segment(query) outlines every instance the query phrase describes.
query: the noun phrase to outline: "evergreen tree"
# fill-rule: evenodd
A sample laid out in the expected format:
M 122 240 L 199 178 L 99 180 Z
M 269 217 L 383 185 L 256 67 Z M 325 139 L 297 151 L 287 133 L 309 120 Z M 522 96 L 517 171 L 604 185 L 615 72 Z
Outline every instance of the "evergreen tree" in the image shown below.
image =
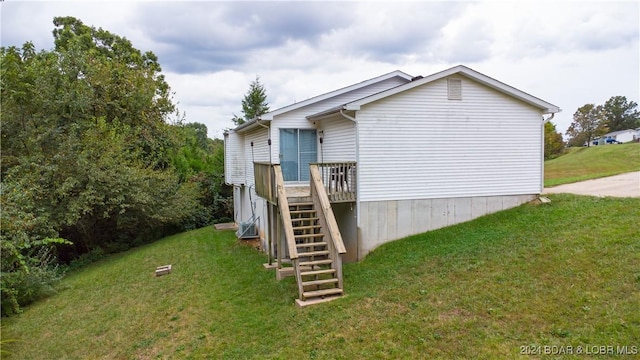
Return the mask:
M 232 120 L 237 126 L 247 121 L 249 121 L 269 111 L 269 107 L 267 101 L 266 102 L 267 97 L 265 88 L 260 82 L 259 76 L 256 76 L 256 79 L 250 83 L 250 86 L 242 101 L 242 109 L 243 117 L 239 117 L 235 113 Z

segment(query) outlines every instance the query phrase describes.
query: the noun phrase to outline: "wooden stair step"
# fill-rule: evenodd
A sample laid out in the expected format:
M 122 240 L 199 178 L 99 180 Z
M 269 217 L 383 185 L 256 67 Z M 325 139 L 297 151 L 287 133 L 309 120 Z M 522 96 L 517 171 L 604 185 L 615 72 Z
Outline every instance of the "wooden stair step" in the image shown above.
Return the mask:
M 316 221 L 320 219 L 317 217 L 300 217 L 298 218 L 291 218 L 292 222 L 310 221 Z
M 311 276 L 327 274 L 332 274 L 336 272 L 336 270 L 334 269 L 324 269 L 320 270 L 300 271 L 301 276 Z
M 303 281 L 302 284 L 304 286 L 312 286 L 329 284 L 334 283 L 338 283 L 339 279 L 337 278 L 328 278 L 330 279 L 326 279 L 307 281 Z
M 306 207 L 315 205 L 313 204 L 315 203 L 307 201 L 305 202 L 294 202 L 289 204 L 290 206 L 291 207 L 297 206 L 296 207 L 308 206 Z
M 312 238 L 317 238 L 322 237 L 325 235 L 322 233 L 318 233 L 314 234 L 308 234 L 294 235 L 295 240 L 299 239 Z
M 303 298 L 307 299 L 308 298 L 326 296 L 340 294 L 344 293 L 342 292 L 344 291 L 340 288 L 330 288 L 328 289 L 317 290 L 313 291 L 303 292 Z
M 302 202 L 299 200 L 298 200 L 291 202 L 290 200 L 288 204 L 290 208 L 293 207 L 309 207 L 314 205 L 307 202 Z M 309 200 L 311 200 L 310 198 Z
M 324 256 L 329 255 L 329 251 L 327 250 L 318 250 L 320 251 L 316 251 L 300 252 L 298 253 L 299 257 L 307 257 L 320 256 Z
M 291 196 L 287 196 L 288 202 L 291 206 L 299 204 L 307 204 L 312 203 L 312 199 L 310 195 L 307 195 L 303 196 L 297 196 L 293 197 Z
M 305 247 L 326 246 L 327 244 L 327 242 L 309 242 L 307 243 L 298 243 L 297 242 L 296 247 L 300 248 Z
M 296 230 L 303 230 L 320 229 L 321 227 L 321 225 L 304 225 L 300 226 L 293 226 L 293 229 Z
M 332 260 L 330 259 L 324 259 L 324 260 L 304 261 L 300 262 L 299 265 L 302 266 L 310 266 L 323 265 L 327 265 L 332 263 Z
M 309 214 L 313 213 L 314 214 L 318 212 L 314 209 L 302 209 L 300 210 L 290 210 L 290 214 L 292 215 L 296 215 Z
M 294 211 L 289 211 L 289 214 L 291 214 L 291 221 L 300 219 L 305 220 L 315 217 L 317 212 L 314 210 L 292 210 Z M 301 215 L 310 215 L 308 216 L 299 216 Z

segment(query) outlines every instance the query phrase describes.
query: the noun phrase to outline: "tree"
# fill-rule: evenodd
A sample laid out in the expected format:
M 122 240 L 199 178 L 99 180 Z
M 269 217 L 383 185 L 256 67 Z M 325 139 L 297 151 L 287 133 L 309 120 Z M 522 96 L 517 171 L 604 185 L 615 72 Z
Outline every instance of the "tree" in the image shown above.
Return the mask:
M 21 47 L 0 48 L 0 98 L 1 154 L 2 174 L 0 188 L 3 215 L 1 239 L 2 273 L 2 313 L 17 312 L 19 306 L 37 297 L 55 278 L 48 268 L 55 252 L 64 263 L 94 252 L 116 252 L 182 230 L 200 209 L 200 184 L 180 175 L 172 162 L 172 155 L 185 145 L 177 129 L 166 122 L 175 109 L 155 54 L 136 50 L 128 40 L 104 30 L 87 26 L 75 18 L 54 18 L 55 49 L 37 53 L 30 42 Z M 206 127 L 196 126 L 192 129 L 194 149 L 213 154 L 213 149 L 204 145 Z
M 602 108 L 602 115 L 609 132 L 621 130 L 634 129 L 640 127 L 640 113 L 637 109 L 637 103 L 628 100 L 623 96 L 614 96 L 605 102 Z
M 199 205 L 195 207 L 191 218 L 182 225 L 187 229 L 192 229 L 208 225 L 213 222 L 226 221 L 232 219 L 232 188 L 224 183 L 224 144 L 221 139 L 208 139 L 206 125 L 199 123 L 189 123 L 175 126 L 182 146 L 176 149 L 172 158 L 172 162 L 177 172 L 183 180 L 197 185 Z
M 250 83 L 250 86 L 242 101 L 242 109 L 243 117 L 240 117 L 234 114 L 232 120 L 237 126 L 247 121 L 249 121 L 268 112 L 269 108 L 268 104 L 266 101 L 267 97 L 265 87 L 260 83 L 259 76 L 256 76 L 256 79 Z
M 587 146 L 589 146 L 592 140 L 606 131 L 606 128 L 602 119 L 602 106 L 596 106 L 593 104 L 585 104 L 576 111 L 573 116 L 573 121 L 566 133 L 570 137 L 569 144 L 571 146 L 581 146 L 586 142 Z
M 557 132 L 555 124 L 547 120 L 544 125 L 544 160 L 552 159 L 562 154 L 564 148 L 564 144 L 562 136 L 559 132 Z

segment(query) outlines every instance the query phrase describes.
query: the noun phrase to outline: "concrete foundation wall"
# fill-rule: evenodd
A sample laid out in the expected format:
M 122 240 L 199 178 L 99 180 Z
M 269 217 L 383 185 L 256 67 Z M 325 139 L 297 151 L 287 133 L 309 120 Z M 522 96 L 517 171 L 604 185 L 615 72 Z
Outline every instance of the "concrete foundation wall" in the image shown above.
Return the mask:
M 358 247 L 357 224 L 357 220 L 355 208 L 355 203 L 333 203 L 332 207 L 347 253 L 343 255 L 343 262 L 354 262 L 358 261 Z
M 358 253 L 357 261 L 363 259 L 368 253 L 384 243 L 412 235 L 468 221 L 484 215 L 511 208 L 535 199 L 538 195 L 513 195 L 509 196 L 468 197 L 458 198 L 402 200 L 360 202 Z

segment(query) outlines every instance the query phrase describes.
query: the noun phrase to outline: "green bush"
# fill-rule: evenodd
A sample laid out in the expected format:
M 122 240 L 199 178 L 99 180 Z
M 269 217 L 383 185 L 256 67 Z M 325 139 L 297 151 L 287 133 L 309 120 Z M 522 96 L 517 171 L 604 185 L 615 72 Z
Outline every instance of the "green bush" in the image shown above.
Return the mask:
M 3 233 L 0 237 L 2 268 L 0 276 L 1 302 L 1 315 L 6 316 L 20 312 L 21 307 L 39 299 L 55 293 L 55 284 L 61 279 L 64 274 L 59 267 L 54 252 L 54 244 L 70 244 L 61 238 L 47 238 L 40 240 L 32 240 L 22 231 L 17 232 L 7 231 L 3 228 Z
M 27 183 L 21 185 L 13 183 L 4 183 L 0 193 L 2 201 L 2 217 L 0 217 L 0 261 L 1 315 L 5 316 L 19 312 L 21 307 L 53 292 L 55 283 L 61 278 L 62 274 L 57 267 L 57 262 L 54 250 L 56 245 L 69 245 L 68 241 L 60 238 L 54 229 L 47 214 L 39 209 L 33 208 L 29 200 L 38 185 Z

